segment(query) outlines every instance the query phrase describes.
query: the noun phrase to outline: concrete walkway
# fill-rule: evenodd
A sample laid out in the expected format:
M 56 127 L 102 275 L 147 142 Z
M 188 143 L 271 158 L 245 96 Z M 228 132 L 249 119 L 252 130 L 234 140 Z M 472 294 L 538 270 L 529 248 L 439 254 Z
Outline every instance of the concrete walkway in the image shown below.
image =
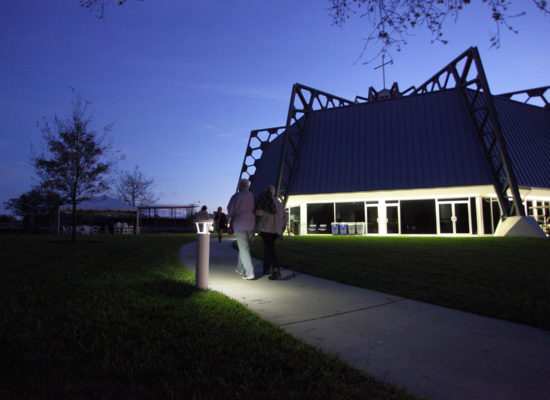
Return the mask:
M 209 288 L 222 293 L 242 303 L 266 319 L 299 338 L 339 357 L 370 375 L 406 388 L 415 393 L 434 400 L 443 399 L 550 399 L 550 331 L 543 330 L 436 306 L 396 296 L 350 286 L 299 273 L 282 270 L 282 280 L 272 281 L 262 274 L 262 263 L 255 259 L 256 280 L 246 282 L 234 272 L 237 262 L 237 252 L 231 245 L 233 240 L 225 238 L 221 244 L 211 239 L 210 256 Z M 183 245 L 180 251 L 180 259 L 186 267 L 194 271 L 196 263 L 196 243 Z

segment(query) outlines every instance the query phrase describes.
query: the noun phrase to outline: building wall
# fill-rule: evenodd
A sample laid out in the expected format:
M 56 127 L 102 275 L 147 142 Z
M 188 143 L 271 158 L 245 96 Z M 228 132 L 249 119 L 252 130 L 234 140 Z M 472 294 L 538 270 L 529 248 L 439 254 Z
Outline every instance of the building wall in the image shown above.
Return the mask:
M 334 225 L 347 225 L 348 233 L 367 235 L 431 235 L 456 236 L 491 235 L 495 230 L 500 217 L 500 212 L 493 186 L 477 186 L 384 191 L 321 194 L 290 196 L 287 203 L 290 214 L 290 229 L 296 234 L 332 234 Z M 550 189 L 519 188 L 527 214 L 545 224 L 550 223 Z

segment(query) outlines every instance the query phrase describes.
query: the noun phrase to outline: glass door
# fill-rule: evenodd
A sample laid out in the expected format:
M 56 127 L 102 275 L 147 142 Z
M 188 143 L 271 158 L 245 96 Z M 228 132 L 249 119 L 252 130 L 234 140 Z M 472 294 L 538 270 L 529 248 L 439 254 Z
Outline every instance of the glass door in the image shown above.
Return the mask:
M 439 209 L 440 229 L 440 233 L 454 233 L 453 210 L 453 204 L 446 203 L 444 204 L 439 204 Z
M 471 233 L 469 202 L 466 200 L 462 201 L 449 201 L 439 202 L 439 233 L 444 234 L 466 234 Z
M 469 208 L 469 204 L 465 203 L 454 203 L 455 227 L 455 233 L 471 233 L 470 227 Z
M 369 234 L 375 234 L 379 233 L 379 223 L 378 210 L 378 206 L 377 204 L 375 205 L 367 205 L 366 208 L 367 218 L 367 222 L 366 224 L 367 228 L 366 233 Z
M 288 232 L 294 235 L 300 235 L 300 207 L 299 206 L 290 208 L 289 213 Z
M 387 205 L 386 208 L 387 229 L 387 233 L 390 234 L 398 234 L 399 232 L 399 218 L 398 205 Z

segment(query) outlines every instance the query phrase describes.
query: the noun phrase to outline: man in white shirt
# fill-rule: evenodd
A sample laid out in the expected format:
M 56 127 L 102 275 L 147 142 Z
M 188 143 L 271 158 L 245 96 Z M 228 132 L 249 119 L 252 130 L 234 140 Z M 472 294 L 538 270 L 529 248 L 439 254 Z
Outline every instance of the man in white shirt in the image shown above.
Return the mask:
M 255 202 L 253 194 L 248 190 L 250 184 L 247 179 L 240 179 L 238 186 L 239 192 L 232 196 L 227 207 L 228 213 L 228 217 L 235 233 L 236 238 L 239 251 L 238 263 L 236 272 L 243 275 L 243 279 L 248 280 L 252 280 L 255 278 L 254 269 L 250 252 L 250 245 L 254 236 L 255 220 Z

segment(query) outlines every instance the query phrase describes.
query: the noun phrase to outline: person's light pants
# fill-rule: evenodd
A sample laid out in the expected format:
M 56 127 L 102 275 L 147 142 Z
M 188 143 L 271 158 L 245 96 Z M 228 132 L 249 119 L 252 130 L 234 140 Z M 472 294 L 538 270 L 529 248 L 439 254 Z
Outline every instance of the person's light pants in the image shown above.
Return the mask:
M 238 263 L 237 270 L 244 273 L 245 276 L 254 275 L 254 268 L 250 252 L 250 245 L 254 235 L 254 231 L 235 231 L 235 235 L 237 243 L 239 249 L 238 258 Z

